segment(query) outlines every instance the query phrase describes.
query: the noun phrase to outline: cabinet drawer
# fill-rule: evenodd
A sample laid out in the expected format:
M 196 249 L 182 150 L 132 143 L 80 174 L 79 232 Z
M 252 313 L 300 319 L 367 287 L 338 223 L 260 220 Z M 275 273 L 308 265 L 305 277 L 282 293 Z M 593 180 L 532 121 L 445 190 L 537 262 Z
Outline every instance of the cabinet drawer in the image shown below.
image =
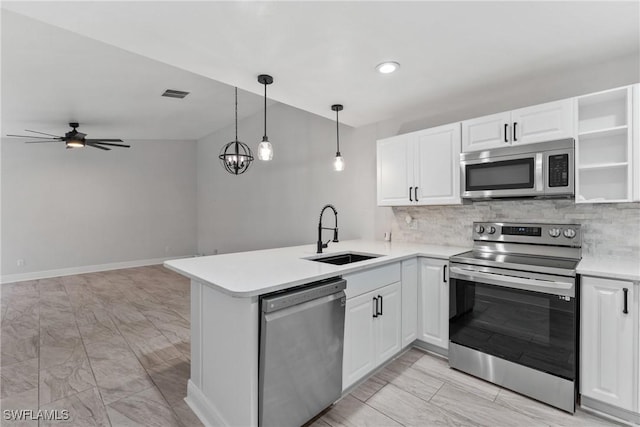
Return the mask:
M 345 291 L 347 299 L 355 297 L 401 280 L 401 267 L 399 262 L 369 269 L 360 272 L 344 275 L 342 277 L 348 282 Z

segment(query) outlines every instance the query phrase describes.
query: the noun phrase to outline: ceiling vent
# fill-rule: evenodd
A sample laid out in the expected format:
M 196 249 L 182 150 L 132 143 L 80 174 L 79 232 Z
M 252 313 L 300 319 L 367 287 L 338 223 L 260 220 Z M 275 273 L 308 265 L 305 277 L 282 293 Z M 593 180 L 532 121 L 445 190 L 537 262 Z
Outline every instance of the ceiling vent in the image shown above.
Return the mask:
M 189 93 L 190 92 L 186 92 L 177 90 L 174 90 L 168 89 L 161 95 L 165 97 L 177 98 L 181 99 L 186 97 Z

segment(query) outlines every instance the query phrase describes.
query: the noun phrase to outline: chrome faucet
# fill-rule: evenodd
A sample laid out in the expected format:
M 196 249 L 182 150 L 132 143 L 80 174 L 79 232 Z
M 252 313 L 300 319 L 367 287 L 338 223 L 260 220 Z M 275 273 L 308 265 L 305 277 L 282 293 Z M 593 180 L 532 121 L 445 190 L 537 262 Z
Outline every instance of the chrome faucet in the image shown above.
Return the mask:
M 322 243 L 322 230 L 324 229 L 333 230 L 334 232 L 333 242 L 338 242 L 338 234 L 337 217 L 338 213 L 334 206 L 330 204 L 326 204 L 322 209 L 320 215 L 318 227 L 317 253 L 322 253 L 322 249 L 328 247 L 328 243 L 332 240 L 327 241 L 327 243 Z M 335 228 L 326 227 L 322 227 L 322 219 L 324 211 L 329 208 L 333 211 L 335 219 Z

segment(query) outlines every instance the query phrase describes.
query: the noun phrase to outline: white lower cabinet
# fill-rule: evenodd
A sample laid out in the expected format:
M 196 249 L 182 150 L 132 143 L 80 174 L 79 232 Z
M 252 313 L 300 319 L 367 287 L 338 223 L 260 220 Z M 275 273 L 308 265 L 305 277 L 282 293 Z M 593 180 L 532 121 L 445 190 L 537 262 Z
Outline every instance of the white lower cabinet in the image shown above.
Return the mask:
M 397 282 L 347 300 L 346 305 L 344 347 L 343 370 L 343 390 L 345 390 L 385 361 L 400 351 L 402 342 L 401 329 L 401 283 Z
M 447 273 L 448 261 L 444 260 L 425 258 L 420 258 L 419 265 L 419 286 L 418 295 L 419 301 L 418 320 L 419 324 L 418 329 L 418 340 L 422 341 L 445 350 L 448 349 L 449 331 L 449 290 Z
M 638 382 L 639 355 L 638 350 L 639 333 L 638 300 L 638 284 L 631 282 L 583 276 L 581 285 L 580 364 L 580 391 L 582 396 L 628 411 L 637 413 L 639 409 Z
M 402 262 L 401 270 L 402 290 L 402 347 L 405 348 L 415 341 L 417 337 L 418 315 L 418 262 L 416 257 Z

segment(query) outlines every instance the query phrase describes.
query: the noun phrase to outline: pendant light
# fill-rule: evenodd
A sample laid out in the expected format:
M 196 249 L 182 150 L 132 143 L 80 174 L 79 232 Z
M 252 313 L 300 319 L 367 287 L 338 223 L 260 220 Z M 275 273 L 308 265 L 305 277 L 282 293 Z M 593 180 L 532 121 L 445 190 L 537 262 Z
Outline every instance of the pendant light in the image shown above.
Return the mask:
M 224 146 L 220 153 L 219 158 L 226 171 L 232 174 L 237 175 L 244 173 L 248 170 L 254 158 L 250 149 L 247 145 L 238 140 L 238 118 L 237 109 L 238 99 L 237 92 L 238 94 L 237 87 L 235 89 L 235 139 Z
M 332 110 L 336 112 L 336 135 L 337 147 L 336 156 L 334 162 L 334 170 L 339 171 L 343 171 L 345 166 L 344 164 L 344 160 L 341 155 L 339 145 L 339 127 L 338 112 L 343 110 L 343 105 L 337 104 L 331 106 Z
M 263 138 L 258 147 L 258 159 L 264 161 L 268 161 L 272 160 L 273 156 L 273 149 L 271 144 L 268 139 L 266 130 L 267 126 L 267 85 L 272 84 L 273 80 L 272 76 L 264 74 L 258 75 L 258 82 L 264 85 L 264 133 Z

